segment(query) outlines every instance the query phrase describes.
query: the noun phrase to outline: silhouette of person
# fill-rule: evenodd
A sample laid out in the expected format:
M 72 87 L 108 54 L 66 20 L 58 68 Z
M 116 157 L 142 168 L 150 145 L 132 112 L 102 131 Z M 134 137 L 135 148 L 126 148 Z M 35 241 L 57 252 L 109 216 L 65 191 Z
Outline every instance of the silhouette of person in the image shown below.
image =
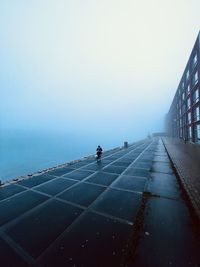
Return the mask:
M 101 159 L 102 152 L 103 150 L 99 144 L 96 150 L 97 160 L 97 161 Z

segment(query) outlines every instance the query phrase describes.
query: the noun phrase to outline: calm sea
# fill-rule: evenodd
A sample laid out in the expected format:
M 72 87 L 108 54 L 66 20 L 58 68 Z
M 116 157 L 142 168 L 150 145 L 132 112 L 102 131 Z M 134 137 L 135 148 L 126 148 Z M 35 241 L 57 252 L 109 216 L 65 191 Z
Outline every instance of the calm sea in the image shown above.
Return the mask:
M 110 149 L 121 145 L 118 140 L 107 140 L 106 138 L 91 136 L 85 136 L 74 134 L 60 134 L 56 133 L 52 134 L 48 133 L 40 133 L 28 131 L 13 131 L 9 130 L 0 132 L 0 180 L 4 181 L 13 179 L 19 176 L 25 175 L 50 167 L 84 157 L 95 153 L 96 147 L 98 144 L 102 145 L 104 149 Z

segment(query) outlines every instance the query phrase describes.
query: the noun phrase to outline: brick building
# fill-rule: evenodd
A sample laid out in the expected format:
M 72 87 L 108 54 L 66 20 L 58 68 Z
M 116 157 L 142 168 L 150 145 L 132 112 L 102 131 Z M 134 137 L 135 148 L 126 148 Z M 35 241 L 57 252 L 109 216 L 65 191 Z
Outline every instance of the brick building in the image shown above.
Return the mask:
M 166 131 L 168 135 L 174 137 L 183 138 L 189 141 L 200 144 L 200 31 L 199 33 L 190 56 L 184 71 L 177 89 L 172 103 L 169 111 L 166 117 Z

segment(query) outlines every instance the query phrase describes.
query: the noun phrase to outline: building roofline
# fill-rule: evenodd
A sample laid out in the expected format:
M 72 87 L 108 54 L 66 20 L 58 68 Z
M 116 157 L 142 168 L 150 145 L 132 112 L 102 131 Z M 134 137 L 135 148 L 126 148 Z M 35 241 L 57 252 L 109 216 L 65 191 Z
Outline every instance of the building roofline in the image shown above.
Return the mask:
M 199 52 L 200 50 L 200 29 L 199 31 L 194 44 L 192 48 L 191 52 L 189 56 L 186 64 L 184 69 L 180 80 L 177 87 L 173 98 L 172 103 L 169 109 L 167 114 L 169 114 L 173 105 L 173 104 L 175 100 L 176 94 L 179 87 L 180 86 L 185 73 L 188 67 L 188 64 L 193 53 L 193 51 L 198 41 L 199 45 Z

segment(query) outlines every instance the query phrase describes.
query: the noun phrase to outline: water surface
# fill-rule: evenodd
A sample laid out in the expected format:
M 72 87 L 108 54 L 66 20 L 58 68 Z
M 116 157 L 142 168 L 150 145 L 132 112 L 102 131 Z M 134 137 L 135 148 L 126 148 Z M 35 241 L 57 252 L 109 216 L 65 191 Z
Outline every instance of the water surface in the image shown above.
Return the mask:
M 107 138 L 100 135 L 98 136 L 85 136 L 75 133 L 45 133 L 20 130 L 3 130 L 0 135 L 0 179 L 3 181 L 10 180 L 19 176 L 25 175 L 50 167 L 84 157 L 95 153 L 96 147 L 98 144 L 102 145 L 104 149 L 110 149 L 122 145 L 121 140 L 114 140 L 114 137 Z

